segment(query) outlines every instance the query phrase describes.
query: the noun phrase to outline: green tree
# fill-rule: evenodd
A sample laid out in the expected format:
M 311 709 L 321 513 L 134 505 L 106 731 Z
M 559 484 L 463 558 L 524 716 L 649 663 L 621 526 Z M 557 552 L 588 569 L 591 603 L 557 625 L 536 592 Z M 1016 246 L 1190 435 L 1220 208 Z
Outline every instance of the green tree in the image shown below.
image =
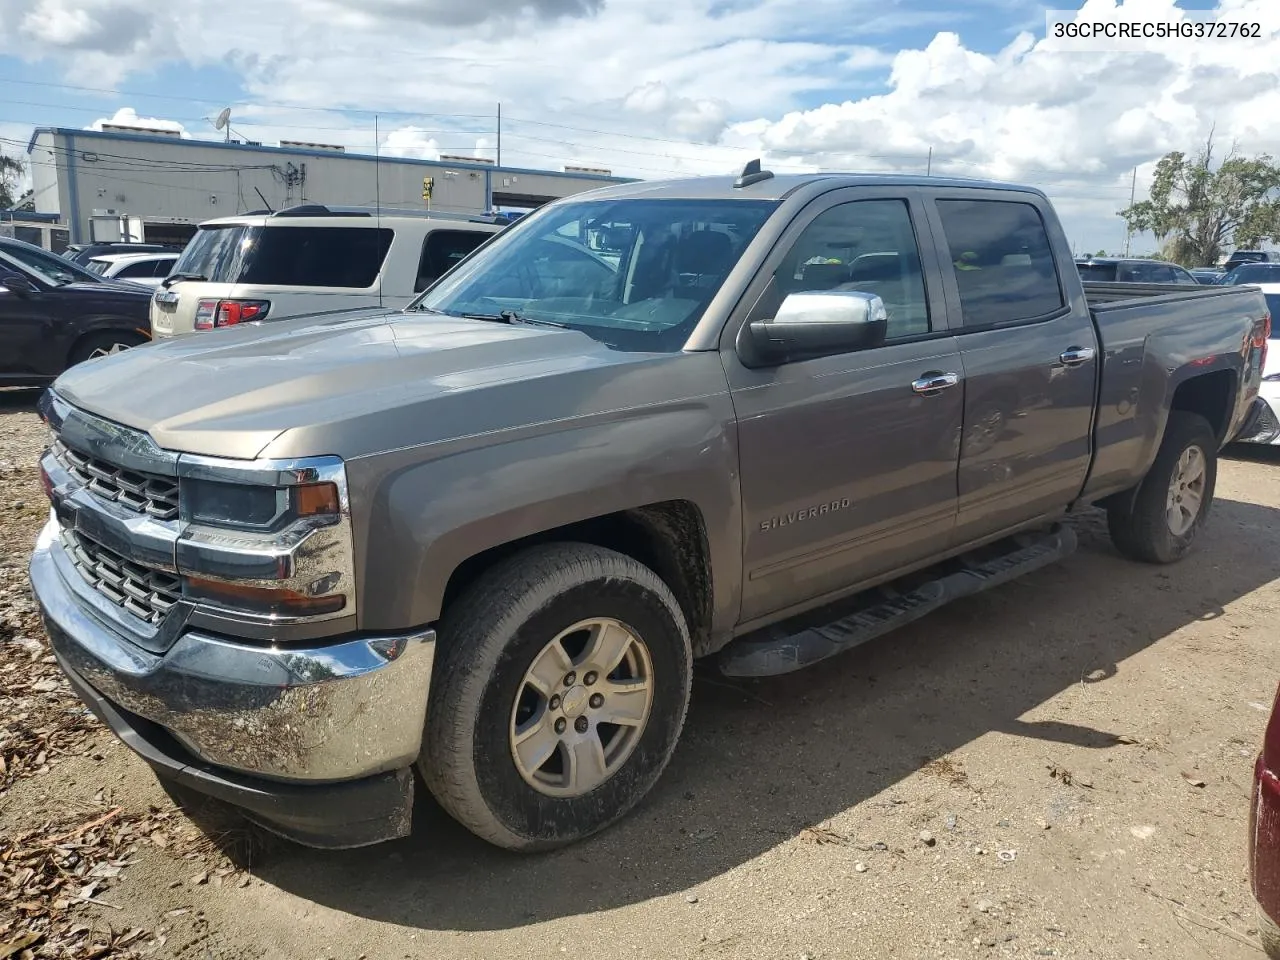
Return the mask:
M 21 159 L 13 157 L 0 153 L 0 209 L 18 208 L 25 202 L 30 203 L 30 193 L 19 194 L 19 185 L 22 177 L 25 172 L 25 165 Z
M 1280 237 L 1280 168 L 1268 154 L 1250 158 L 1238 155 L 1234 147 L 1220 164 L 1214 165 L 1212 132 L 1203 148 L 1194 158 L 1177 151 L 1168 154 L 1157 163 L 1149 198 L 1118 212 L 1132 232 L 1151 231 L 1159 241 L 1164 257 L 1188 267 L 1215 265 L 1229 242 L 1237 248 L 1250 248 Z
M 1096 257 L 1107 257 L 1108 255 L 1106 249 L 1100 249 L 1093 255 Z

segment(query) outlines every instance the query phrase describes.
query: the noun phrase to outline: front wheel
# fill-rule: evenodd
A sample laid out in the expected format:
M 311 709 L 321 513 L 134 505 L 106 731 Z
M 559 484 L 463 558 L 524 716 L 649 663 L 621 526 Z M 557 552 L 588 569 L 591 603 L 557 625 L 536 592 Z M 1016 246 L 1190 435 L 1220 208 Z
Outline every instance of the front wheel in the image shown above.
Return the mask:
M 147 342 L 146 338 L 136 333 L 121 331 L 96 334 L 89 336 L 77 343 L 69 358 L 68 366 L 73 366 L 89 360 L 122 352 Z
M 1186 412 L 1172 411 L 1156 459 L 1133 497 L 1122 503 L 1113 503 L 1108 509 L 1108 524 L 1113 543 L 1123 554 L 1137 560 L 1153 563 L 1172 563 L 1186 555 L 1210 511 L 1216 482 L 1218 443 L 1210 425 L 1202 416 Z
M 620 553 L 585 544 L 557 544 L 526 550 L 489 571 L 446 612 L 440 627 L 436 668 L 419 768 L 432 794 L 455 819 L 487 841 L 512 850 L 548 849 L 587 837 L 623 817 L 654 785 L 673 753 L 687 711 L 691 681 L 691 648 L 686 621 L 670 589 L 651 569 Z

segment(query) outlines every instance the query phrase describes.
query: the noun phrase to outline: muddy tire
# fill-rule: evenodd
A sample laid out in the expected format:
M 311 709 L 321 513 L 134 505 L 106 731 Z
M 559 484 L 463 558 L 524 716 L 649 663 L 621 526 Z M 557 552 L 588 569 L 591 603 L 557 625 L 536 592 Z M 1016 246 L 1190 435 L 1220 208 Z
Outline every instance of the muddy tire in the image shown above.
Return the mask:
M 419 770 L 432 794 L 453 817 L 483 839 L 506 849 L 530 851 L 565 845 L 598 832 L 624 816 L 654 785 L 673 753 L 688 708 L 692 668 L 688 627 L 673 593 L 652 570 L 627 556 L 596 546 L 567 543 L 530 548 L 493 568 L 451 605 L 441 621 L 434 674 Z
M 1216 481 L 1218 442 L 1208 422 L 1200 415 L 1174 410 L 1170 415 L 1157 457 L 1134 496 L 1108 506 L 1108 525 L 1113 545 L 1126 556 L 1143 562 L 1165 564 L 1180 560 L 1189 552 L 1196 536 L 1210 513 Z

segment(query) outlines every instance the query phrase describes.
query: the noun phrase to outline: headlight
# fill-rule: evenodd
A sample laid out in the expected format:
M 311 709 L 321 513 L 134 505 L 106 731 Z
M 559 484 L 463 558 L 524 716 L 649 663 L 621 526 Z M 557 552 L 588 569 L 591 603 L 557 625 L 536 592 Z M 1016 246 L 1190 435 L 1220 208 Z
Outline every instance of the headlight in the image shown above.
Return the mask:
M 184 455 L 179 461 L 182 532 L 176 546 L 177 569 L 184 579 L 184 594 L 199 605 L 249 617 L 276 620 L 322 619 L 355 612 L 355 590 L 352 539 L 344 465 L 337 458 L 325 457 L 286 461 L 232 461 Z
M 335 523 L 342 511 L 337 485 L 331 482 L 310 483 L 291 487 L 271 487 L 198 479 L 182 480 L 180 498 L 184 519 L 190 522 L 234 529 L 270 532 L 283 529 L 302 519 L 329 517 Z

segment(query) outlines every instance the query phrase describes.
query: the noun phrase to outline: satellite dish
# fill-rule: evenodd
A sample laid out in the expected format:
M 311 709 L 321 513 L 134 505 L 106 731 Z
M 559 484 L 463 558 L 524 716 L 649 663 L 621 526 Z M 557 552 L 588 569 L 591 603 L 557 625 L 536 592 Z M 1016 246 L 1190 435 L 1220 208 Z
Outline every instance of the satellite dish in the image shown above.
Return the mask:
M 231 113 L 230 107 L 225 107 L 218 115 L 215 121 L 215 129 L 220 131 L 227 127 Z

